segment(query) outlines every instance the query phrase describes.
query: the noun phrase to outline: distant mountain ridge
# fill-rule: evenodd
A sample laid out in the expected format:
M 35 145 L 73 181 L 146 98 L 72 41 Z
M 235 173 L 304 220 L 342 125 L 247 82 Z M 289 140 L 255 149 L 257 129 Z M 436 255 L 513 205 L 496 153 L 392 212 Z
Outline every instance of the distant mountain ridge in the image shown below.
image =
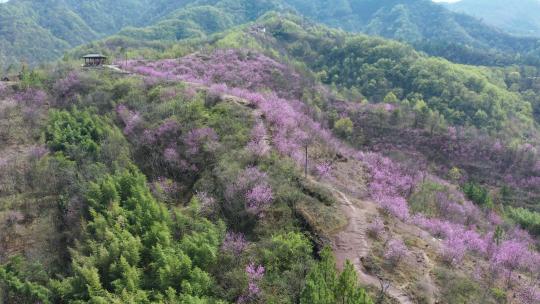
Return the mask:
M 362 32 L 406 42 L 432 55 L 444 57 L 455 62 L 476 65 L 505 65 L 519 63 L 540 65 L 540 39 L 513 36 L 486 24 L 470 16 L 453 12 L 440 5 L 427 0 L 199 0 L 130 0 L 81 2 L 77 0 L 13 0 L 0 7 L 0 66 L 6 69 L 9 65 L 23 61 L 32 64 L 58 59 L 68 49 L 99 39 L 114 35 L 138 41 L 162 42 L 203 36 L 254 20 L 268 11 L 281 11 L 292 10 L 315 21 L 353 32 Z
M 480 18 L 487 23 L 498 27 L 512 33 L 520 35 L 540 36 L 540 0 L 515 0 L 511 2 L 504 0 L 463 0 L 459 2 L 446 4 L 445 6 L 450 9 L 457 12 L 462 12 Z
M 55 59 L 61 56 L 65 50 L 115 33 L 127 26 L 144 26 L 150 24 L 160 17 L 171 11 L 171 7 L 175 8 L 182 7 L 195 0 L 182 0 L 178 1 L 166 0 L 121 0 L 109 1 L 103 0 L 89 1 L 67 0 L 12 0 L 0 7 L 0 64 L 7 65 L 24 61 L 30 64 L 34 64 Z
M 428 0 L 339 0 L 330 5 L 328 1 L 322 0 L 288 0 L 299 12 L 315 20 L 334 27 L 339 27 L 349 31 L 364 32 L 371 35 L 377 35 L 410 43 L 418 49 L 422 50 L 432 55 L 441 56 L 456 62 L 479 65 L 504 65 L 518 61 L 537 64 L 536 59 L 531 59 L 538 57 L 540 45 L 537 38 L 526 38 L 513 36 L 493 27 L 486 25 L 476 18 L 463 14 L 452 12 L 441 5 Z
M 215 2 L 214 7 L 227 14 L 229 18 L 207 18 L 212 22 L 219 20 L 227 21 L 230 25 L 252 20 L 266 10 L 283 10 L 292 9 L 298 14 L 330 26 L 353 32 L 360 32 L 406 42 L 431 55 L 440 56 L 459 63 L 478 65 L 495 65 L 499 66 L 520 63 L 536 65 L 540 64 L 540 39 L 514 36 L 499 29 L 485 24 L 473 17 L 463 14 L 453 12 L 440 5 L 427 0 L 342 0 L 330 2 L 326 0 L 270 0 L 250 1 L 251 7 L 244 6 L 244 10 L 233 9 L 236 2 L 242 3 L 243 1 L 228 0 Z M 166 16 L 158 23 L 145 28 L 132 28 L 120 32 L 120 36 L 153 41 L 185 38 L 198 33 L 187 33 L 186 29 L 196 29 L 206 22 L 204 17 L 192 17 L 197 11 L 183 8 Z M 190 25 L 186 20 L 196 20 L 199 26 Z M 249 14 L 250 10 L 255 10 L 258 14 Z M 207 13 L 217 14 L 210 9 Z M 228 26 L 221 24 L 222 29 Z M 230 23 L 230 19 L 238 21 Z
M 59 58 L 67 49 L 115 34 L 124 29 L 123 35 L 145 40 L 176 40 L 222 30 L 242 22 L 246 22 L 269 10 L 278 8 L 279 1 L 269 0 L 246 1 L 242 0 L 129 0 L 108 1 L 102 0 L 81 2 L 77 0 L 13 0 L 0 7 L 0 67 L 6 68 L 12 64 L 17 64 L 23 61 L 30 64 L 35 64 Z M 152 25 L 158 25 L 157 31 L 152 31 Z

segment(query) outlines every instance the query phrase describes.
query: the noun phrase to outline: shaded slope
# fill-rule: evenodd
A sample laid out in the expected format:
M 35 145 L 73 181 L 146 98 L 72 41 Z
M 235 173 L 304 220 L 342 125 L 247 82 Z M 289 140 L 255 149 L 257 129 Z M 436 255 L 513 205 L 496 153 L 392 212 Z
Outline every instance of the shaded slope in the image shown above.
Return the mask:
M 519 0 L 510 2 L 502 0 L 463 0 L 458 2 L 446 4 L 446 7 L 457 12 L 462 12 L 480 18 L 487 23 L 493 25 L 510 32 L 521 35 L 529 35 L 540 36 L 540 15 L 537 13 L 540 12 L 540 1 L 536 0 Z
M 537 39 L 515 37 L 483 23 L 479 20 L 469 16 L 452 12 L 442 6 L 427 0 L 344 0 L 333 2 L 321 0 L 312 1 L 304 0 L 286 0 L 301 13 L 317 21 L 335 27 L 342 28 L 349 31 L 364 32 L 406 42 L 433 55 L 444 57 L 456 62 L 471 64 L 494 65 L 502 65 L 514 62 L 525 62 L 537 64 L 538 50 L 540 46 Z M 525 53 L 532 58 L 521 58 Z
M 170 11 L 184 6 L 192 1 L 158 1 L 136 0 L 106 1 L 43 0 L 45 1 L 14 0 L 0 6 L 0 40 L 2 47 L 0 51 L 0 64 L 6 65 L 19 63 L 23 60 L 32 65 L 57 59 L 69 48 L 118 32 L 121 28 L 131 25 L 147 25 Z
M 279 0 L 248 1 L 244 0 L 185 0 L 179 1 L 163 0 L 159 1 L 137 0 L 105 1 L 47 0 L 43 1 L 21 0 L 14 0 L 0 6 L 0 41 L 2 45 L 0 52 L 0 65 L 18 64 L 23 60 L 32 65 L 58 59 L 65 50 L 94 40 L 112 35 L 124 29 L 119 35 L 142 41 L 174 41 L 185 38 L 200 37 L 230 28 L 232 26 L 255 19 L 265 12 L 279 7 Z
M 151 26 L 140 28 L 132 27 L 124 29 L 118 33 L 119 36 L 150 41 L 157 40 L 161 40 L 174 41 L 186 38 L 203 37 L 208 34 L 219 32 L 240 24 L 256 19 L 268 11 L 280 8 L 279 1 L 270 0 L 256 1 L 250 1 L 242 0 L 238 1 L 224 0 L 219 1 L 200 1 L 201 5 L 194 4 L 186 8 L 178 9 L 165 16 L 159 21 Z M 212 5 L 205 3 L 203 2 L 212 2 Z

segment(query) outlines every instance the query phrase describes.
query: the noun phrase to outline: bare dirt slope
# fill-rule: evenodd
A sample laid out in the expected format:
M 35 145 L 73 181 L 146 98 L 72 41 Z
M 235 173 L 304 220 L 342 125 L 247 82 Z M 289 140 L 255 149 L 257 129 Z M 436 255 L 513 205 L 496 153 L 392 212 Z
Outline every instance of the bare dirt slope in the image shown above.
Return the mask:
M 48 196 L 37 189 L 33 189 L 28 183 L 32 176 L 29 172 L 35 172 L 37 164 L 30 161 L 29 156 L 38 144 L 33 127 L 24 121 L 20 109 L 14 101 L 0 98 L 0 262 L 14 255 L 22 255 L 33 261 L 40 261 L 47 265 L 55 262 L 60 254 L 58 248 L 63 236 L 57 229 L 59 221 L 58 197 Z
M 341 231 L 333 234 L 329 237 L 339 268 L 343 267 L 346 260 L 351 261 L 357 270 L 361 285 L 371 286 L 376 290 L 380 290 L 381 284 L 377 274 L 370 272 L 365 266 L 365 261 L 375 254 L 373 249 L 375 241 L 368 236 L 368 227 L 372 219 L 382 216 L 377 204 L 366 198 L 365 191 L 365 181 L 358 175 L 359 165 L 354 161 L 350 160 L 345 163 L 337 164 L 333 178 L 317 182 L 331 189 L 337 199 L 341 212 L 346 216 L 348 223 Z M 411 281 L 419 281 L 424 282 L 432 299 L 438 290 L 430 275 L 434 265 L 431 257 L 439 246 L 439 241 L 433 238 L 429 234 L 415 226 L 404 223 L 395 219 L 390 219 L 387 223 L 387 237 L 391 236 L 407 240 L 414 245 L 408 247 L 412 254 L 395 273 L 387 272 L 383 273 L 387 285 L 386 296 L 392 298 L 394 302 L 405 304 L 418 303 L 411 294 Z M 384 243 L 384 239 L 378 243 Z
M 338 267 L 342 267 L 346 260 L 350 260 L 357 270 L 361 284 L 370 285 L 377 287 L 380 285 L 379 280 L 376 276 L 368 273 L 361 262 L 370 255 L 370 245 L 367 238 L 368 215 L 374 216 L 377 213 L 376 206 L 372 203 L 364 201 L 357 203 L 358 201 L 353 202 L 344 194 L 338 191 L 337 193 L 340 198 L 340 203 L 342 211 L 347 215 L 349 223 L 345 229 L 335 235 L 332 244 Z M 387 294 L 398 301 L 399 303 L 408 304 L 414 303 L 402 289 L 391 282 L 387 290 Z

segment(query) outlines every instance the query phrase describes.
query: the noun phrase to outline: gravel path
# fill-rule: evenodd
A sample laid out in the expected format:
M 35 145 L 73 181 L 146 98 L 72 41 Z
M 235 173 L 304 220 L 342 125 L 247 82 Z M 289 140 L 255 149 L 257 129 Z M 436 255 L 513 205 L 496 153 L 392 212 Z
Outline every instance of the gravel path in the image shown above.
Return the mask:
M 360 283 L 380 287 L 378 278 L 366 272 L 360 258 L 369 256 L 370 250 L 367 238 L 368 214 L 377 210 L 375 204 L 363 201 L 356 204 L 350 200 L 347 196 L 338 190 L 334 190 L 338 196 L 341 209 L 347 217 L 349 222 L 346 228 L 333 236 L 332 245 L 338 266 L 342 268 L 346 260 L 350 260 L 358 272 Z M 387 294 L 403 304 L 412 304 L 414 303 L 404 292 L 394 285 L 390 285 L 387 290 Z

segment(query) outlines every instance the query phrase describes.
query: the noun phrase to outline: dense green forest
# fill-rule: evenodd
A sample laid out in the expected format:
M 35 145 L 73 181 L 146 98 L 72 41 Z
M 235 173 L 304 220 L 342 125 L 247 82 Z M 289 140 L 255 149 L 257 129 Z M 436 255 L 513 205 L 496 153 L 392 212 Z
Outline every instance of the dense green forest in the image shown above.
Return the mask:
M 65 50 L 84 43 L 116 33 L 125 27 L 149 25 L 159 20 L 166 15 L 189 4 L 194 3 L 193 13 L 192 18 L 199 10 L 211 9 L 202 5 L 200 9 L 195 3 L 205 1 L 160 1 L 128 0 L 112 3 L 108 1 L 94 1 L 90 2 L 72 1 L 26 1 L 16 0 L 0 5 L 0 40 L 2 47 L 0 54 L 0 62 L 5 70 L 12 64 L 17 64 L 22 61 L 32 64 L 38 63 L 59 58 Z M 186 29 L 187 35 L 195 35 L 202 27 L 206 32 L 211 30 L 204 25 L 199 26 L 197 19 L 183 20 L 190 26 Z M 220 20 L 215 20 L 216 24 L 223 23 L 227 26 L 231 26 L 225 15 L 219 14 Z
M 219 2 L 213 5 L 220 8 L 222 12 L 232 12 L 232 17 L 210 11 L 206 15 L 214 16 L 213 24 L 191 17 L 209 8 L 204 6 L 182 9 L 165 17 L 162 21 L 149 27 L 135 28 L 120 32 L 119 35 L 140 39 L 153 40 L 169 40 L 197 36 L 210 32 L 219 24 L 224 25 L 225 20 L 236 20 L 244 14 L 253 17 L 271 9 L 292 10 L 315 21 L 353 32 L 363 32 L 397 40 L 408 43 L 432 55 L 444 57 L 455 62 L 479 65 L 506 65 L 514 63 L 523 63 L 531 65 L 539 65 L 537 60 L 540 49 L 539 39 L 513 36 L 484 24 L 480 21 L 469 16 L 452 12 L 428 0 L 401 1 L 397 0 L 376 1 L 368 0 L 340 1 L 331 4 L 325 1 L 282 0 L 284 1 L 260 1 L 244 3 L 225 1 Z M 190 29 L 190 34 L 186 33 L 186 29 Z
M 282 45 L 291 50 L 291 54 L 301 61 L 309 64 L 314 71 L 319 73 L 323 82 L 328 84 L 357 89 L 362 96 L 373 102 L 383 102 L 390 92 L 394 95 L 395 101 L 405 100 L 413 107 L 424 107 L 443 116 L 446 121 L 459 125 L 468 124 L 483 128 L 501 130 L 506 122 L 514 124 L 522 121 L 525 130 L 532 126 L 533 118 L 530 104 L 517 94 L 508 90 L 502 79 L 493 79 L 481 69 L 454 64 L 442 59 L 427 57 L 402 44 L 361 35 L 351 35 L 322 28 L 315 25 L 311 26 L 299 20 L 294 23 L 274 19 L 268 23 L 270 30 Z
M 299 12 L 323 23 L 350 31 L 361 32 L 407 42 L 415 47 L 432 55 L 444 57 L 456 62 L 478 65 L 504 65 L 516 62 L 538 65 L 537 58 L 540 45 L 537 38 L 518 38 L 503 32 L 467 15 L 451 12 L 440 5 L 427 0 L 415 0 L 411 1 L 397 0 L 348 0 L 338 1 L 330 7 L 326 1 L 313 1 L 291 0 L 290 3 L 297 8 Z
M 0 40 L 2 47 L 0 54 L 0 65 L 4 70 L 25 63 L 33 65 L 58 58 L 68 49 L 91 41 L 118 33 L 123 37 L 129 37 L 140 41 L 176 41 L 180 39 L 205 36 L 257 18 L 265 12 L 281 8 L 285 5 L 279 0 L 238 1 L 222 0 L 189 0 L 177 1 L 165 0 L 161 1 L 129 0 L 112 3 L 105 1 L 81 2 L 76 0 L 68 1 L 30 1 L 14 0 L 0 6 Z
M 114 34 L 142 41 L 175 41 L 180 39 L 205 36 L 254 19 L 271 10 L 294 11 L 322 23 L 350 31 L 367 33 L 406 42 L 427 53 L 461 63 L 480 65 L 506 65 L 514 63 L 537 65 L 540 48 L 539 39 L 513 36 L 491 27 L 470 16 L 452 12 L 443 7 L 428 0 L 387 0 L 383 1 L 365 0 L 345 0 L 336 2 L 292 0 L 208 0 L 158 1 L 126 0 L 113 4 L 103 1 L 82 4 L 78 1 L 30 1 L 14 0 L 0 6 L 1 28 L 0 37 L 3 47 L 0 53 L 0 63 L 5 70 L 11 65 L 23 62 L 33 64 L 58 58 L 69 48 Z

